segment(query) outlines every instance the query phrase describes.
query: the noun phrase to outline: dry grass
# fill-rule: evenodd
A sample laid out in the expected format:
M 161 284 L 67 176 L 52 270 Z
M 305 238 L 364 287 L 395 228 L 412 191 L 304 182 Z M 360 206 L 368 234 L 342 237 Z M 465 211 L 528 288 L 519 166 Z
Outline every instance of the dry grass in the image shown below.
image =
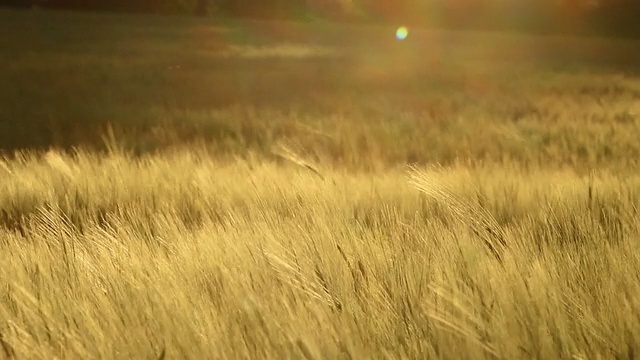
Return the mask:
M 640 252 L 640 177 L 636 172 L 640 150 L 640 87 L 634 61 L 640 58 L 637 42 L 594 39 L 538 38 L 516 35 L 412 31 L 410 41 L 396 43 L 384 28 L 201 20 L 0 10 L 0 78 L 13 85 L 0 87 L 0 147 L 7 151 L 0 164 L 0 358 L 15 359 L 207 359 L 230 358 L 265 359 L 407 359 L 634 358 L 640 349 Z
M 152 358 L 164 353 L 169 358 L 524 358 L 631 358 L 640 343 L 638 258 L 640 178 L 603 174 L 586 178 L 567 173 L 494 167 L 471 169 L 464 167 L 381 172 L 373 176 L 326 170 L 323 179 L 303 168 L 264 162 L 219 163 L 204 152 L 193 150 L 134 160 L 123 155 L 98 156 L 83 152 L 73 156 L 54 153 L 41 157 L 27 155 L 7 163 L 10 174 L 4 177 L 0 187 L 1 243 L 0 331 L 8 358 Z M 500 234 L 500 256 L 486 243 L 491 234 Z

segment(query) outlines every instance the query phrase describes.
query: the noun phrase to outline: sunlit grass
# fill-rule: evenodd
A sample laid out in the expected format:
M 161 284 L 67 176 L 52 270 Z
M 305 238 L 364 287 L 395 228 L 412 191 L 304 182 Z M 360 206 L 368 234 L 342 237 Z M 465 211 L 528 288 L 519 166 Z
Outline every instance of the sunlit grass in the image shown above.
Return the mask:
M 475 169 L 456 167 L 381 172 L 373 176 L 325 170 L 322 178 L 294 165 L 240 161 L 224 165 L 202 152 L 190 151 L 134 160 L 122 155 L 98 156 L 83 152 L 72 157 L 54 153 L 8 161 L 0 192 L 0 219 L 3 256 L 0 260 L 3 283 L 0 292 L 3 342 L 16 358 L 134 358 L 159 356 L 199 358 L 375 357 L 382 353 L 390 357 L 487 358 L 624 356 L 637 349 L 639 329 L 635 318 L 640 314 L 637 245 L 640 178 L 605 174 L 582 177 L 566 172 L 493 167 Z M 499 257 L 486 240 L 500 234 Z
M 441 32 L 414 29 L 403 43 L 394 39 L 394 29 L 369 26 L 276 23 L 0 10 L 0 79 L 8 83 L 0 91 L 0 235 L 0 358 L 315 359 L 423 358 L 474 359 L 632 358 L 640 349 L 639 223 L 640 179 L 636 171 L 640 157 L 640 86 L 632 63 L 640 57 L 636 42 L 595 39 L 541 38 L 510 34 Z

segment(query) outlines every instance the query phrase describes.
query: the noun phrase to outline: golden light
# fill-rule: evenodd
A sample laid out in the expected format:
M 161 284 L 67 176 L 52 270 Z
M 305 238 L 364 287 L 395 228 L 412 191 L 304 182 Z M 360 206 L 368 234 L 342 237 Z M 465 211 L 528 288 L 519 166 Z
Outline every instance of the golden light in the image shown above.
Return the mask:
M 398 28 L 396 32 L 396 38 L 401 41 L 406 39 L 408 35 L 408 28 L 404 26 L 402 26 Z

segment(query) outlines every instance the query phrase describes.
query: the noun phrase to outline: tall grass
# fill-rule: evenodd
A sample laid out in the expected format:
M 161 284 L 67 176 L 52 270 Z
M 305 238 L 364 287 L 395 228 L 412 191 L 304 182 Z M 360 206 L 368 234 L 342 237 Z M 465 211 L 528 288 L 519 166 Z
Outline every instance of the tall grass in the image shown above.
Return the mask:
M 476 168 L 458 167 L 381 172 L 375 176 L 330 170 L 321 177 L 296 165 L 243 161 L 222 164 L 205 153 L 193 150 L 133 159 L 125 155 L 57 154 L 24 157 L 6 162 L 0 195 L 0 238 L 4 256 L 0 260 L 0 311 L 2 342 L 8 358 L 152 358 L 164 353 L 167 358 L 519 358 L 632 358 L 640 343 L 638 257 L 638 207 L 640 178 L 603 174 L 583 177 L 567 172 L 495 167 Z M 485 240 L 492 232 L 502 234 L 499 258 Z M 490 218 L 491 230 L 475 226 Z
M 434 358 L 446 359 L 593 358 L 633 359 L 640 349 L 640 285 L 639 224 L 640 178 L 636 171 L 640 152 L 638 52 L 637 42 L 595 39 L 545 38 L 496 33 L 471 33 L 413 30 L 405 43 L 393 42 L 393 28 L 245 22 L 0 10 L 0 151 L 0 324 L 0 359 L 192 358 L 303 359 Z

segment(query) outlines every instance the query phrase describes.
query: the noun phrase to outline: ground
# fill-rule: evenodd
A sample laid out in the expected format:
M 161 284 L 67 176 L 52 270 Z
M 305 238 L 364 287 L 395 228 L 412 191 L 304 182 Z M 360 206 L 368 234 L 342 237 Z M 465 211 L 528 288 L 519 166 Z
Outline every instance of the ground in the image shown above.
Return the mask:
M 633 358 L 640 348 L 640 225 L 640 177 L 636 172 L 640 150 L 640 46 L 631 40 L 411 29 L 406 41 L 395 40 L 395 26 L 278 23 L 243 20 L 0 10 L 0 149 L 0 325 L 0 358 L 309 358 L 508 358 Z

